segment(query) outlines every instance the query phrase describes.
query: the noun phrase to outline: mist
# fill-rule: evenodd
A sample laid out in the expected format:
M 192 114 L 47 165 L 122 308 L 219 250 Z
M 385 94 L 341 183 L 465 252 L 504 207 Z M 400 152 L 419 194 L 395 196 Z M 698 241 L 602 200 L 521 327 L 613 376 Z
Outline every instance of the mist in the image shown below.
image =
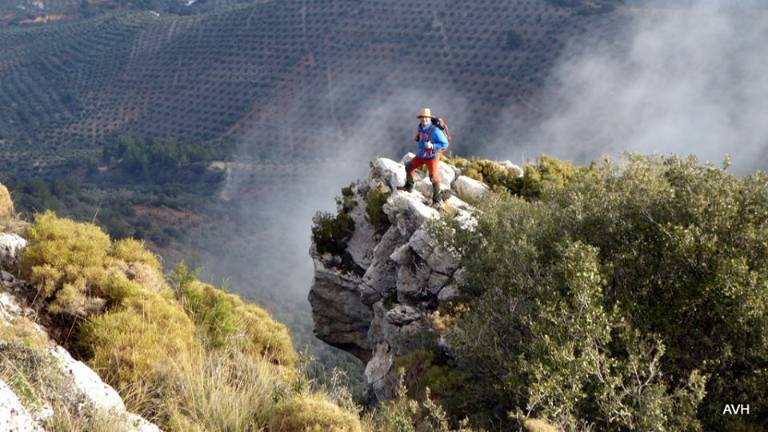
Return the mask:
M 209 279 L 229 276 L 232 289 L 266 306 L 280 319 L 296 326 L 312 323 L 307 296 L 313 277 L 313 264 L 309 255 L 312 219 L 316 212 L 336 212 L 335 197 L 339 196 L 343 187 L 368 175 L 370 161 L 379 156 L 398 160 L 409 151 L 415 151 L 414 135 L 418 124 L 417 113 L 424 107 L 431 107 L 433 113 L 450 118 L 454 127 L 462 127 L 465 122 L 466 101 L 456 97 L 451 91 L 439 91 L 426 83 L 381 83 L 377 92 L 359 102 L 358 114 L 353 118 L 336 119 L 330 111 L 328 124 L 314 130 L 312 145 L 322 150 L 322 157 L 314 160 L 285 161 L 281 163 L 254 160 L 252 150 L 272 138 L 264 128 L 253 128 L 239 144 L 237 159 L 261 168 L 255 170 L 233 169 L 220 194 L 236 204 L 237 214 L 231 215 L 236 222 L 237 231 L 218 241 L 226 248 L 214 247 L 220 253 L 202 265 Z M 338 76 L 330 85 L 325 96 L 326 109 L 330 110 L 336 98 L 349 91 L 350 83 L 359 84 L 354 77 Z M 301 99 L 288 104 L 298 111 L 276 121 L 290 124 L 300 117 Z M 285 131 L 278 142 L 269 142 L 273 146 L 287 145 L 292 133 Z M 306 318 L 296 322 L 299 310 Z M 373 65 L 383 69 L 387 65 Z
M 557 63 L 531 109 L 539 110 L 536 121 L 526 124 L 519 121 L 521 111 L 531 107 L 511 106 L 493 115 L 498 126 L 492 137 L 474 147 L 463 147 L 473 131 L 467 113 L 471 106 L 458 89 L 439 87 L 427 77 L 405 82 L 388 80 L 389 72 L 405 65 L 373 64 L 375 80 L 364 85 L 376 91 L 360 95 L 360 76 L 333 76 L 331 72 L 320 104 L 311 109 L 324 110 L 328 123 L 316 127 L 311 144 L 321 150 L 322 158 L 272 165 L 254 160 L 251 156 L 255 147 L 290 145 L 291 131 L 283 131 L 277 140 L 262 127 L 250 130 L 238 145 L 238 159 L 261 166 L 255 171 L 233 169 L 222 193 L 237 204 L 236 214 L 230 215 L 239 228 L 219 242 L 228 246 L 203 266 L 215 274 L 232 276 L 232 289 L 264 304 L 282 320 L 295 319 L 297 310 L 306 315 L 304 325 L 310 320 L 306 296 L 312 281 L 313 268 L 309 253 L 312 218 L 316 211 L 334 212 L 339 189 L 368 174 L 369 162 L 378 155 L 398 160 L 415 146 L 416 113 L 425 106 L 447 119 L 461 155 L 490 157 L 522 163 L 542 153 L 584 164 L 606 155 L 618 156 L 622 152 L 695 154 L 703 161 L 722 162 L 727 154 L 733 158 L 732 172 L 746 172 L 763 167 L 768 138 L 768 49 L 768 15 L 764 9 L 728 6 L 725 2 L 707 1 L 688 7 L 631 10 L 624 32 L 600 43 L 585 45 L 585 39 L 574 40 Z M 270 120 L 290 126 L 300 121 L 302 109 L 306 109 L 306 94 L 287 102 L 289 116 Z M 338 118 L 333 110 L 339 103 L 354 103 L 359 108 L 354 118 Z
M 632 11 L 633 18 L 623 34 L 590 46 L 582 46 L 583 41 L 573 41 L 570 51 L 578 50 L 580 54 L 558 64 L 553 70 L 541 98 L 542 120 L 527 128 L 505 128 L 493 141 L 492 147 L 509 158 L 533 158 L 541 152 L 584 164 L 603 155 L 617 156 L 621 152 L 696 154 L 700 162 L 709 161 L 718 165 L 730 154 L 733 162 L 732 172 L 743 173 L 766 167 L 765 156 L 768 143 L 768 52 L 768 11 L 756 2 L 747 1 L 733 2 L 706 0 L 687 7 L 660 7 Z M 511 109 L 503 114 L 506 124 L 514 124 L 515 112 Z M 520 145 L 510 148 L 508 143 L 513 139 Z

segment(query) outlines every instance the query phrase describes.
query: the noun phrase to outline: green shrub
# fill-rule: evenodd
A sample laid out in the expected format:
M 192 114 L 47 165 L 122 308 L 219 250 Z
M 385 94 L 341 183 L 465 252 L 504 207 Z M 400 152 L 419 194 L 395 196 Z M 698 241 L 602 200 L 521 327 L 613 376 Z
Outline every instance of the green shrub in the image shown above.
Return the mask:
M 439 404 L 432 400 L 429 387 L 424 390 L 424 395 L 417 400 L 410 398 L 405 383 L 406 371 L 402 368 L 398 368 L 398 382 L 395 397 L 391 400 L 381 402 L 378 406 L 364 417 L 364 430 L 374 432 L 472 432 L 466 419 L 456 422 L 451 422 L 447 414 Z
M 545 186 L 562 187 L 576 175 L 588 172 L 586 168 L 578 167 L 569 162 L 552 158 L 542 154 L 535 164 L 527 164 L 523 169 L 523 177 L 518 177 L 514 171 L 492 160 L 476 159 L 452 158 L 445 161 L 461 169 L 463 175 L 485 183 L 493 189 L 502 189 L 527 198 L 537 198 Z
M 283 366 L 293 367 L 296 360 L 296 353 L 286 326 L 277 322 L 264 310 L 256 305 L 244 303 L 239 296 L 225 292 L 210 285 L 184 275 L 187 271 L 182 262 L 176 269 L 178 285 L 178 295 L 184 308 L 195 323 L 206 345 L 216 349 L 224 348 L 235 349 L 249 355 L 258 360 L 263 360 Z
M 549 186 L 562 187 L 579 174 L 583 174 L 589 171 L 585 168 L 576 166 L 570 162 L 556 159 L 542 154 L 535 165 L 529 164 L 525 166 L 522 180 L 522 184 L 518 192 L 521 195 L 527 197 L 538 197 L 544 188 Z
M 376 186 L 370 188 L 366 197 L 366 213 L 367 219 L 374 227 L 377 232 L 382 233 L 386 231 L 390 224 L 387 216 L 383 210 L 383 206 L 386 202 L 389 195 L 384 186 L 380 184 L 376 184 Z
M 89 361 L 89 365 L 106 381 L 119 389 L 139 385 L 158 386 L 169 379 L 173 372 L 173 365 L 181 363 L 191 356 L 199 355 L 200 346 L 195 337 L 195 326 L 174 298 L 151 292 L 125 298 L 120 307 L 91 318 L 80 327 L 78 340 Z
M 319 394 L 312 394 L 308 395 L 300 394 L 278 403 L 271 417 L 268 430 L 272 432 L 362 432 L 360 421 L 354 413 L 346 412 Z
M 401 368 L 405 371 L 405 379 L 410 395 L 417 400 L 423 400 L 426 394 L 426 389 L 429 388 L 437 399 L 444 403 L 451 400 L 454 395 L 460 398 L 460 389 L 456 386 L 459 384 L 458 373 L 455 369 L 440 361 L 434 351 L 421 349 L 409 352 L 401 356 L 396 357 L 395 362 L 396 367 Z
M 335 216 L 329 213 L 317 213 L 313 219 L 312 237 L 319 254 L 329 253 L 333 255 L 343 255 L 346 251 L 346 245 L 348 241 L 354 233 L 354 222 L 348 214 L 344 213 L 340 213 Z
M 627 155 L 622 167 L 606 159 L 583 171 L 548 161 L 528 170 L 523 192 L 538 199 L 526 200 L 508 193 L 493 193 L 482 205 L 476 232 L 459 232 L 450 240 L 461 255 L 468 279 L 461 292 L 469 297 L 467 310 L 447 334 L 463 379 L 465 405 L 452 413 L 456 416 L 471 415 L 478 424 L 512 427 L 530 414 L 555 423 L 563 429 L 632 430 L 717 430 L 763 428 L 768 409 L 764 389 L 768 387 L 768 346 L 764 343 L 768 320 L 768 173 L 758 172 L 740 179 L 712 165 L 700 166 L 694 158 Z M 720 415 L 725 400 L 749 400 L 753 415 L 736 419 Z
M 505 188 L 514 193 L 520 190 L 523 181 L 511 170 L 495 161 L 482 159 L 467 159 L 456 157 L 457 158 L 447 159 L 446 162 L 454 165 L 462 170 L 462 175 L 481 181 L 492 187 L 496 186 Z
M 35 214 L 35 222 L 28 230 L 29 245 L 24 249 L 21 260 L 22 275 L 36 286 L 47 303 L 47 311 L 54 313 L 65 313 L 76 316 L 84 317 L 103 309 L 105 300 L 98 287 L 103 281 L 110 245 L 110 238 L 93 224 L 77 223 L 70 220 L 58 218 L 53 212 L 47 210 L 44 214 Z

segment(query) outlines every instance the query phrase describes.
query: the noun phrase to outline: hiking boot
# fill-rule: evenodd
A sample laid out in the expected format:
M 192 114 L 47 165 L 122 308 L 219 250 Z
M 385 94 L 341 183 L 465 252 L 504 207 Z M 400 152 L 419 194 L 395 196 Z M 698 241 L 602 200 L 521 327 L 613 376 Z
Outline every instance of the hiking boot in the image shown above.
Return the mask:
M 402 191 L 409 192 L 409 193 L 413 191 L 414 185 L 413 183 L 406 183 L 405 186 L 401 187 L 397 187 L 397 188 L 398 191 Z
M 443 202 L 443 197 L 442 193 L 438 193 L 432 196 L 432 204 L 434 205 L 438 205 Z
M 443 190 L 437 193 L 438 194 L 433 195 L 432 202 L 433 205 L 438 205 L 445 201 L 446 199 L 450 197 L 450 192 L 447 190 Z

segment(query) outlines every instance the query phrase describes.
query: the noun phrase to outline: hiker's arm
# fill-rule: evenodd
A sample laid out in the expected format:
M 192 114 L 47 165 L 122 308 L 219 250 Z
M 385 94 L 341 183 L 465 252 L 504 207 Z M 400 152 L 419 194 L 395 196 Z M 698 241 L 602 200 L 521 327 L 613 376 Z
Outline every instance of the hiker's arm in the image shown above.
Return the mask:
M 445 134 L 441 129 L 435 128 L 431 137 L 433 146 L 433 150 L 437 151 L 439 150 L 443 150 L 447 148 L 449 144 L 447 138 Z

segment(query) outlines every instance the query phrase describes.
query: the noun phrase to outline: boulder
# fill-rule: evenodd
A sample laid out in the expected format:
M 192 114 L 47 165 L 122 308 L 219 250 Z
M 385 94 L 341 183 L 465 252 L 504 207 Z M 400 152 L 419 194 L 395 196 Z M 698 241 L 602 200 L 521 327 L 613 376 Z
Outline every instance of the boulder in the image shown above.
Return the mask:
M 524 170 L 519 166 L 515 164 L 508 160 L 505 160 L 498 163 L 513 172 L 516 177 L 523 177 L 524 175 Z
M 439 172 L 440 174 L 441 182 L 444 188 L 450 188 L 450 187 L 457 176 L 454 167 L 441 161 L 438 165 Z
M 440 273 L 434 272 L 430 274 L 428 281 L 428 289 L 430 293 L 434 295 L 438 295 L 450 279 L 450 277 Z
M 454 253 L 437 243 L 428 233 L 424 228 L 419 228 L 411 237 L 408 243 L 410 247 L 421 259 L 425 261 L 431 270 L 447 275 L 449 275 L 459 267 L 459 257 Z
M 395 191 L 387 200 L 383 207 L 384 213 L 388 216 L 390 221 L 399 229 L 401 234 L 408 235 L 414 231 L 425 221 L 431 219 L 439 218 L 439 211 L 424 204 L 418 193 L 410 193 L 402 191 Z
M 470 202 L 479 200 L 487 193 L 489 189 L 487 185 L 479 181 L 466 176 L 459 176 L 455 181 L 452 186 L 459 198 Z
M 441 190 L 450 189 L 452 184 L 456 178 L 456 174 L 453 167 L 443 162 L 439 162 L 438 165 L 439 177 L 440 175 Z M 433 188 L 431 179 L 426 175 L 415 181 L 414 188 L 426 197 L 431 198 L 433 193 Z
M 399 326 L 405 325 L 422 318 L 423 314 L 414 307 L 407 305 L 397 305 L 386 312 L 386 320 L 390 323 Z
M 92 401 L 93 405 L 98 409 L 107 410 L 125 411 L 125 406 L 123 401 L 117 392 L 110 386 L 104 383 L 96 373 L 83 363 L 72 358 L 70 354 L 63 348 L 58 345 L 48 349 L 49 354 L 59 362 L 59 366 L 62 371 L 71 378 L 75 388 L 88 399 Z
M 15 234 L 0 233 L 0 269 L 7 269 L 13 271 L 18 269 L 20 255 L 22 250 L 26 247 L 27 241 L 21 237 Z
M 369 175 L 369 179 L 374 180 L 380 180 L 392 190 L 405 184 L 406 176 L 404 165 L 403 163 L 399 163 L 387 158 L 378 158 L 371 163 L 371 170 Z
M 455 299 L 459 295 L 459 291 L 456 285 L 451 284 L 442 288 L 439 292 L 437 297 L 439 302 L 444 303 L 449 302 Z
M 418 180 L 415 180 L 414 189 L 420 193 L 425 197 L 431 199 L 433 192 L 433 187 L 432 183 L 428 177 L 425 177 Z

